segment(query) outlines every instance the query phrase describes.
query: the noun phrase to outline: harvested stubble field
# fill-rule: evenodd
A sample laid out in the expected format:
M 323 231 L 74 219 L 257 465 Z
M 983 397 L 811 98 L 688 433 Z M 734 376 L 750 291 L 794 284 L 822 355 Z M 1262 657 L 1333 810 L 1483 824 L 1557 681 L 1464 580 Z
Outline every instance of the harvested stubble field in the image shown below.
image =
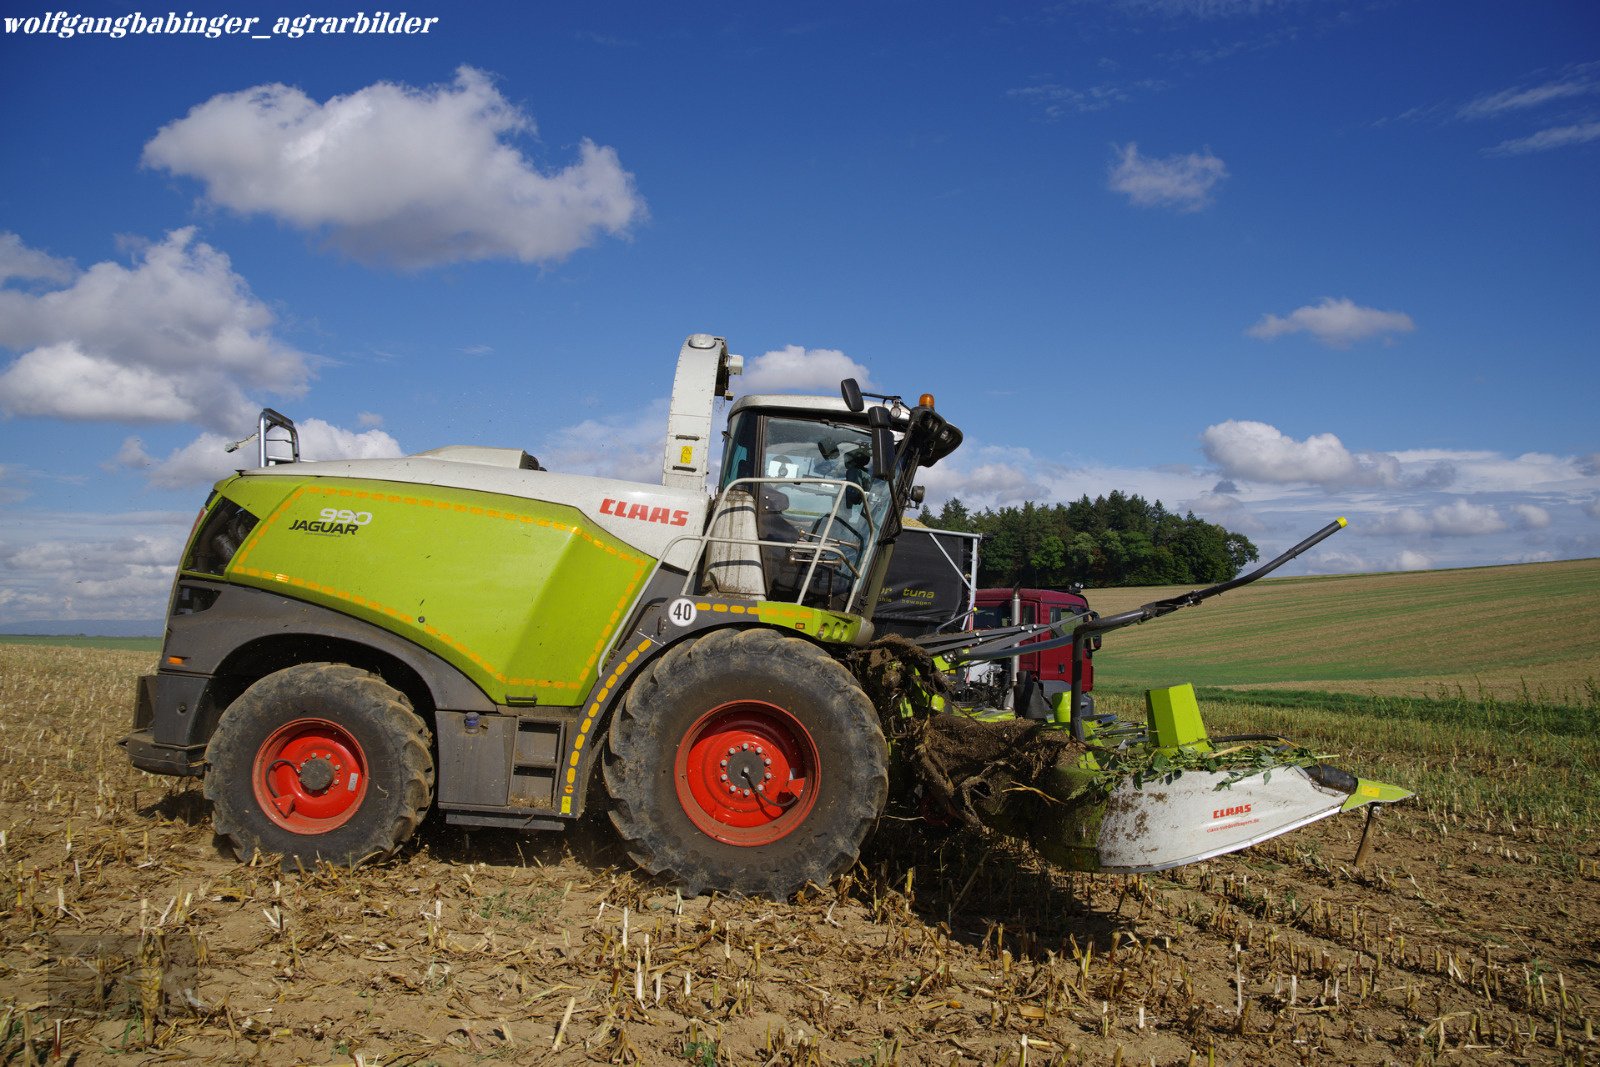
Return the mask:
M 1600 1062 L 1600 854 L 1587 823 L 1525 822 L 1463 799 L 1397 805 L 1386 812 L 1373 861 L 1352 869 L 1360 819 L 1339 817 L 1230 858 L 1154 877 L 1075 876 L 1049 870 L 1006 845 L 886 819 L 854 874 L 792 902 L 680 897 L 633 874 L 601 822 L 558 837 L 463 831 L 431 823 L 396 863 L 294 876 L 234 863 L 216 848 L 199 788 L 133 771 L 114 742 L 126 729 L 134 675 L 151 668 L 149 653 L 0 645 L 0 1063 L 240 1062 L 322 1064 L 1139 1064 Z

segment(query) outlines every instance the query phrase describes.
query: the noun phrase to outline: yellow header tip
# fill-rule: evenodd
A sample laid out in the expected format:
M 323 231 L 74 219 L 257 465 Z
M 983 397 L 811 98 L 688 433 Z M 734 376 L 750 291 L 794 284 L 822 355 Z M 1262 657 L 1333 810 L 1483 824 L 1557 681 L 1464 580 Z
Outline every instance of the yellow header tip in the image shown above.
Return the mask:
M 1338 517 L 1336 521 L 1341 528 L 1346 527 L 1348 524 L 1346 518 L 1342 517 Z

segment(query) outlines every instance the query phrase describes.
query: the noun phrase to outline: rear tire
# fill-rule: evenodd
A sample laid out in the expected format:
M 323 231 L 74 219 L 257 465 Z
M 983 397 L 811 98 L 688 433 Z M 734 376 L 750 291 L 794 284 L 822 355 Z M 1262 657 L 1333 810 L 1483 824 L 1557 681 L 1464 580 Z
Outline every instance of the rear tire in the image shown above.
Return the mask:
M 285 868 L 309 867 L 320 861 L 349 865 L 389 857 L 412 836 L 432 801 L 434 772 L 427 728 L 405 697 L 373 674 L 342 664 L 300 664 L 258 679 L 226 709 L 208 743 L 204 793 L 212 803 L 215 832 L 226 838 L 241 861 L 250 861 L 258 852 L 282 855 Z
M 630 689 L 610 729 L 603 777 L 612 801 L 610 816 L 631 857 L 646 871 L 670 877 L 692 894 L 718 890 L 785 898 L 810 881 L 822 885 L 855 862 L 862 842 L 882 811 L 889 790 L 884 739 L 873 707 L 853 676 L 816 645 L 765 629 L 726 629 L 677 645 L 648 667 Z

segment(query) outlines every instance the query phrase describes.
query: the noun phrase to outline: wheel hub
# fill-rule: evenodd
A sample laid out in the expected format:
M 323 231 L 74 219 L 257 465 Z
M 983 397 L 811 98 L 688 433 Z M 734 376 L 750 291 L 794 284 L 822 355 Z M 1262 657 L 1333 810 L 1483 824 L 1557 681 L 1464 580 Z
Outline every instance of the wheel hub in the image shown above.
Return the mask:
M 338 724 L 324 719 L 305 718 L 292 721 L 272 733 L 257 750 L 253 779 L 256 800 L 267 817 L 281 827 L 295 833 L 312 835 L 330 832 L 354 817 L 365 796 L 368 778 L 364 751 L 354 735 Z
M 726 778 L 731 789 L 765 791 L 765 783 L 773 777 L 769 767 L 772 762 L 771 758 L 764 756 L 762 746 L 758 743 L 751 749 L 731 754 L 726 763 Z
M 326 758 L 318 756 L 307 761 L 299 768 L 299 782 L 307 791 L 320 792 L 325 790 L 334 782 L 336 774 L 333 763 Z
M 820 763 L 815 743 L 799 720 L 785 709 L 763 701 L 737 701 L 719 706 L 704 715 L 684 734 L 675 759 L 676 790 L 685 813 L 698 829 L 717 840 L 736 845 L 757 846 L 781 839 L 804 822 L 815 802 Z

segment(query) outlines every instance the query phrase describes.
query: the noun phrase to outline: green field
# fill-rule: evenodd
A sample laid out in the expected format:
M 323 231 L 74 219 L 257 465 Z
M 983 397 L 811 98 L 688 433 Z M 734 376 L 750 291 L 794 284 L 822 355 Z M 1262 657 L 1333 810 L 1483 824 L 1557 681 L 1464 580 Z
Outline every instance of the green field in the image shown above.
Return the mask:
M 114 650 L 160 652 L 162 639 L 158 637 L 99 637 L 80 635 L 32 635 L 0 634 L 0 644 L 34 645 L 40 646 L 109 649 Z
M 1161 620 L 1110 634 L 1096 657 L 1096 694 L 1106 709 L 1137 715 L 1143 688 L 1195 682 L 1212 733 L 1277 732 L 1318 748 L 1352 771 L 1415 788 L 1426 806 L 1562 825 L 1600 825 L 1600 559 L 1461 570 L 1268 580 L 1232 592 Z M 1185 590 L 1144 588 L 1090 591 L 1091 605 L 1106 615 Z
M 1139 689 L 1187 681 L 1206 686 L 1291 688 L 1379 695 L 1523 698 L 1524 694 L 1556 703 L 1587 703 L 1600 679 L 1600 559 L 1455 570 L 1264 580 L 1160 620 L 1110 634 L 1095 662 L 1104 686 Z M 1187 589 L 1137 588 L 1089 591 L 1090 605 L 1108 615 Z

